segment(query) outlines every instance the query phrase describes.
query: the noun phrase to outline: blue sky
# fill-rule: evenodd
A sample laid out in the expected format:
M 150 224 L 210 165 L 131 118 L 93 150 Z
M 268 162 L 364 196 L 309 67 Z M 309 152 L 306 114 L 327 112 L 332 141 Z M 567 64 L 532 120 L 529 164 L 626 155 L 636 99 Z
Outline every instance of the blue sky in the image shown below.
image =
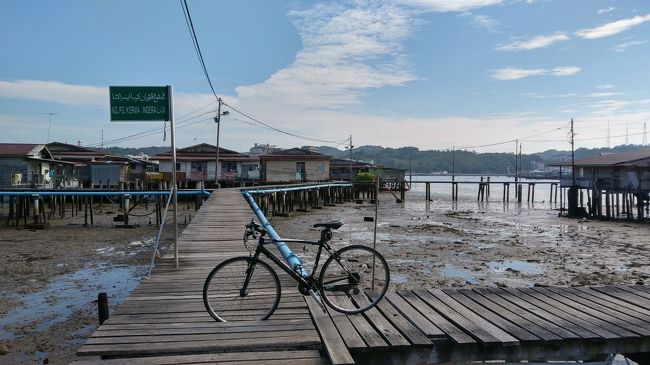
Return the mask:
M 556 148 L 568 150 L 567 127 L 570 118 L 575 120 L 577 147 L 590 147 L 642 142 L 643 123 L 650 117 L 650 41 L 650 1 L 547 0 L 453 0 L 337 1 L 223 1 L 187 0 L 208 71 L 216 91 L 228 105 L 256 118 L 257 122 L 233 110 L 222 118 L 221 146 L 245 152 L 255 142 L 288 147 L 307 145 L 333 145 L 352 135 L 354 145 L 416 146 L 422 149 L 470 148 L 480 152 L 514 150 L 514 139 L 522 139 L 524 153 Z M 197 59 L 179 1 L 32 1 L 4 0 L 0 20 L 0 142 L 44 143 L 50 130 L 50 140 L 98 146 L 103 138 L 105 145 L 134 146 L 167 145 L 161 122 L 109 122 L 108 85 L 173 85 L 178 146 L 216 142 L 215 114 L 216 103 Z M 308 139 L 304 139 L 263 128 L 257 121 Z M 56 113 L 49 128 L 49 114 Z

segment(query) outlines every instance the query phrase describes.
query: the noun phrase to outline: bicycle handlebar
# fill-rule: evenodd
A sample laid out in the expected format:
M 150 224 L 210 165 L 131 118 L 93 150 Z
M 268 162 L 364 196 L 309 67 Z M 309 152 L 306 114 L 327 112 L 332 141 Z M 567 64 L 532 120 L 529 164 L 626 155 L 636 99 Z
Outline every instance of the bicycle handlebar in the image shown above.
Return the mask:
M 258 223 L 253 220 L 255 219 L 251 219 L 251 221 L 249 224 L 245 225 L 246 231 L 246 237 L 248 237 L 252 236 L 254 238 L 258 238 L 255 236 L 255 232 L 257 232 L 264 236 L 267 234 L 266 230 L 262 228 L 261 227 Z

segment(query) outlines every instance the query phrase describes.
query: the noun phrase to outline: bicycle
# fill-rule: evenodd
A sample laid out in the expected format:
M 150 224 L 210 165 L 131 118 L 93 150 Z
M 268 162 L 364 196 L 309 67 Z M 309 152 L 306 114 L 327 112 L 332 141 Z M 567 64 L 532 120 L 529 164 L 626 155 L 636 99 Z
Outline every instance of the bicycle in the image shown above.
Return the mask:
M 260 255 L 264 255 L 282 269 L 297 282 L 299 292 L 304 296 L 311 295 L 325 312 L 325 304 L 334 310 L 346 314 L 354 314 L 363 312 L 375 306 L 385 296 L 390 280 L 390 274 L 387 262 L 375 249 L 361 245 L 350 245 L 335 251 L 328 243 L 333 236 L 332 231 L 341 227 L 343 223 L 339 221 L 314 224 L 314 228 L 322 227 L 319 241 L 297 240 L 277 240 L 264 237 L 268 233 L 253 220 L 245 226 L 244 243 L 251 255 L 230 258 L 217 265 L 206 278 L 203 289 L 204 304 L 208 312 L 216 321 L 225 322 L 237 320 L 266 320 L 272 315 L 279 305 L 281 294 L 281 284 L 278 275 L 270 265 L 260 259 Z M 311 272 L 308 276 L 301 265 L 292 268 L 265 247 L 266 243 L 293 242 L 319 246 Z M 317 279 L 316 272 L 323 249 L 329 254 Z M 254 250 L 248 245 L 248 237 L 259 240 Z M 369 299 L 365 294 L 372 294 Z

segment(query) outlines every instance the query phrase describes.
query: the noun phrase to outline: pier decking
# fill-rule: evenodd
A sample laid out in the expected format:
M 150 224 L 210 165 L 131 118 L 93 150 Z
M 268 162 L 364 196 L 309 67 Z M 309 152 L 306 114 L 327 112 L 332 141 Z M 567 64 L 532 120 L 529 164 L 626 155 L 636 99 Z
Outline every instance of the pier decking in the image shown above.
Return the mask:
M 206 313 L 202 300 L 202 284 L 209 271 L 220 261 L 236 255 L 248 254 L 241 241 L 243 226 L 254 216 L 238 189 L 216 191 L 179 238 L 180 268 L 174 268 L 173 260 L 164 258 L 149 280 L 145 280 L 78 351 L 79 355 L 101 356 L 78 361 L 74 364 L 167 364 L 190 363 L 281 364 L 372 363 L 424 364 L 452 361 L 503 359 L 507 360 L 596 359 L 603 354 L 650 352 L 650 288 L 642 286 L 559 288 L 535 288 L 425 289 L 390 293 L 378 306 L 360 315 L 345 315 L 330 311 L 326 313 L 310 298 L 299 294 L 293 281 L 279 270 L 283 289 L 281 305 L 269 321 L 217 323 Z

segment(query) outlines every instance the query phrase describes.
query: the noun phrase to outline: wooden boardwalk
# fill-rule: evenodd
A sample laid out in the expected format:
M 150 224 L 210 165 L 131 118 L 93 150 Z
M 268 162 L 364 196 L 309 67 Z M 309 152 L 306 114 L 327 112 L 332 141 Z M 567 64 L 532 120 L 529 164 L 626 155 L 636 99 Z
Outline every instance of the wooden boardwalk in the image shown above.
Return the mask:
M 149 280 L 144 280 L 78 351 L 78 355 L 99 356 L 113 360 L 82 359 L 74 364 L 98 363 L 150 364 L 204 363 L 281 364 L 323 364 L 328 362 L 319 354 L 321 343 L 303 298 L 297 291 L 294 282 L 286 275 L 280 275 L 283 287 L 282 300 L 276 313 L 267 321 L 220 323 L 214 321 L 205 310 L 202 299 L 203 283 L 211 269 L 219 262 L 230 257 L 249 254 L 242 244 L 243 227 L 254 215 L 238 189 L 223 189 L 217 191 L 208 199 L 194 219 L 179 236 L 179 251 L 180 269 L 175 269 L 173 257 L 165 257 L 157 266 Z
M 283 292 L 280 306 L 269 321 L 217 323 L 206 312 L 202 302 L 202 287 L 204 279 L 216 263 L 233 256 L 247 253 L 241 241 L 243 226 L 254 215 L 239 191 L 223 189 L 215 192 L 179 238 L 180 268 L 175 270 L 172 258 L 165 258 L 149 280 L 145 280 L 79 350 L 77 354 L 103 357 L 80 360 L 75 364 L 174 364 L 183 363 L 294 364 L 358 363 L 433 364 L 441 362 L 500 359 L 509 361 L 530 360 L 592 360 L 609 353 L 637 353 L 650 351 L 650 288 L 643 286 L 556 288 L 525 288 L 435 289 L 392 292 L 376 307 L 360 315 L 345 315 L 330 311 L 326 313 L 310 298 L 299 295 L 293 281 L 280 270 Z

